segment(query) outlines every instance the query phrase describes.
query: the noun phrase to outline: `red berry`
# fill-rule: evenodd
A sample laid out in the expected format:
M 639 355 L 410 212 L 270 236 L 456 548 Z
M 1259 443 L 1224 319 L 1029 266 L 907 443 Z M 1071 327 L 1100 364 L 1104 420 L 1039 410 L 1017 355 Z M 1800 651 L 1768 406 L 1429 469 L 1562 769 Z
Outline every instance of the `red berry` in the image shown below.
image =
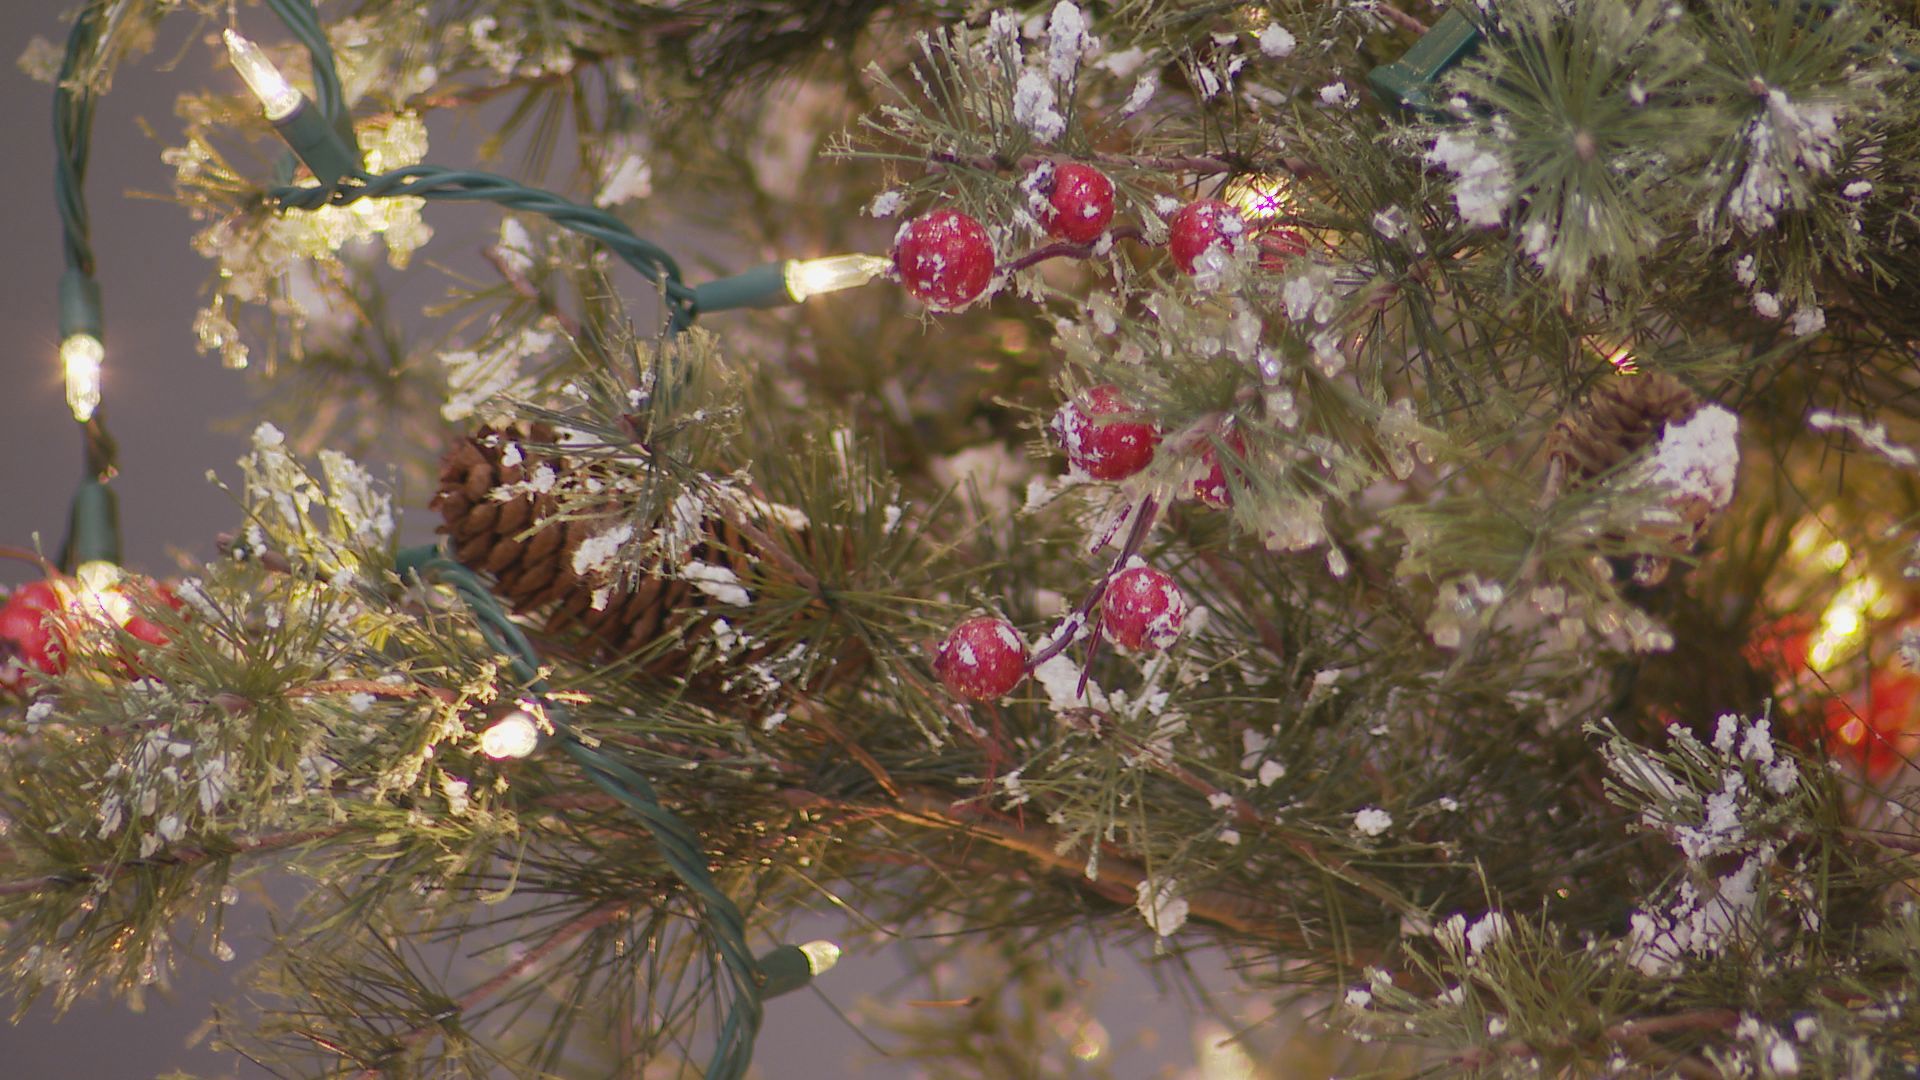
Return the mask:
M 1130 414 L 1134 411 L 1125 401 L 1118 387 L 1109 384 L 1092 387 L 1057 411 L 1050 427 L 1066 451 L 1070 465 L 1099 480 L 1119 480 L 1138 473 L 1152 461 L 1161 435 L 1156 426 L 1148 422 L 1124 421 L 1096 422 L 1095 417 Z
M 1044 225 L 1050 234 L 1075 243 L 1087 243 L 1095 240 L 1106 231 L 1114 215 L 1115 197 L 1113 185 L 1103 173 L 1087 165 L 1069 162 L 1055 165 L 1047 207 L 1044 214 Z
M 1272 228 L 1259 233 L 1255 238 L 1260 269 L 1271 272 L 1283 271 L 1293 258 L 1306 254 L 1309 249 L 1306 240 L 1299 232 L 1284 228 Z
M 1150 567 L 1138 566 L 1123 571 L 1112 579 L 1102 599 L 1102 629 L 1111 640 L 1128 649 L 1156 651 L 1166 648 L 1178 636 L 1186 611 L 1184 596 L 1169 576 Z
M 897 235 L 893 257 L 896 269 L 908 291 L 924 302 L 939 308 L 956 308 L 964 305 L 984 291 L 994 271 L 994 253 L 986 230 L 974 218 L 955 210 L 937 210 L 907 222 Z
M 1229 204 L 1219 200 L 1201 200 L 1185 205 L 1173 214 L 1169 224 L 1169 248 L 1175 263 L 1182 271 L 1190 274 L 1194 272 L 1196 260 L 1216 243 L 1229 253 L 1234 252 L 1246 227 L 1238 214 Z
M 935 659 L 935 671 L 948 689 L 958 696 L 979 700 L 995 700 L 1007 694 L 1024 676 L 1028 653 L 1024 643 L 1010 623 L 990 616 L 980 616 L 965 620 L 952 629 L 941 645 Z
M 162 628 L 154 622 L 136 614 L 130 617 L 123 627 L 129 634 L 141 641 L 158 646 L 166 646 L 170 640 Z
M 26 666 L 47 673 L 57 673 L 64 667 L 54 628 L 48 620 L 48 611 L 22 603 L 17 593 L 16 598 L 0 609 L 0 650 L 10 654 Z
M 1225 509 L 1233 504 L 1232 490 L 1227 481 L 1224 468 L 1214 444 L 1210 441 L 1203 444 L 1200 454 L 1201 461 L 1209 470 L 1193 485 L 1192 496 L 1202 504 L 1215 509 Z M 1226 434 L 1225 441 L 1235 456 L 1244 458 L 1246 451 L 1245 439 L 1237 429 Z
M 18 606 L 41 611 L 59 611 L 63 605 L 52 583 L 44 580 L 29 583 L 16 590 L 7 601 L 7 606 Z

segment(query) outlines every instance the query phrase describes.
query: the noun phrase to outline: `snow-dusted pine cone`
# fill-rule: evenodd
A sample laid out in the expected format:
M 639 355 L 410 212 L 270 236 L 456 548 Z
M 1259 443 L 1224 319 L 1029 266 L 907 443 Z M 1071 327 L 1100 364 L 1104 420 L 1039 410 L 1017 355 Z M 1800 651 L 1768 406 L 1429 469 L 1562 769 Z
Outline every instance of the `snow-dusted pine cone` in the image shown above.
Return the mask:
M 1583 405 L 1558 421 L 1548 446 L 1551 457 L 1562 464 L 1565 481 L 1575 483 L 1604 474 L 1641 449 L 1654 443 L 1667 423 L 1683 422 L 1700 407 L 1699 397 L 1673 377 L 1656 371 L 1628 376 L 1608 377 L 1597 385 Z
M 564 477 L 571 466 L 565 458 L 539 456 L 525 445 L 551 443 L 553 433 L 537 428 L 525 431 L 483 427 L 458 442 L 443 456 L 439 487 L 429 507 L 439 510 L 455 558 L 465 566 L 493 577 L 496 592 L 514 612 L 544 619 L 545 633 L 558 635 L 578 626 L 610 656 L 624 656 L 648 646 L 669 630 L 684 628 L 687 620 L 707 617 L 709 598 L 685 580 L 669 577 L 648 577 L 627 588 L 614 588 L 600 609 L 592 606 L 597 583 L 587 582 L 572 570 L 576 549 L 603 526 L 589 519 L 551 520 L 559 505 L 553 495 L 523 488 L 506 498 L 495 498 L 495 490 L 523 482 L 543 465 Z M 692 549 L 690 558 L 732 571 L 739 580 L 747 581 L 753 562 L 743 538 L 726 522 L 711 518 L 705 523 L 707 538 Z M 650 674 L 673 674 L 684 668 L 685 653 L 676 649 L 648 665 Z

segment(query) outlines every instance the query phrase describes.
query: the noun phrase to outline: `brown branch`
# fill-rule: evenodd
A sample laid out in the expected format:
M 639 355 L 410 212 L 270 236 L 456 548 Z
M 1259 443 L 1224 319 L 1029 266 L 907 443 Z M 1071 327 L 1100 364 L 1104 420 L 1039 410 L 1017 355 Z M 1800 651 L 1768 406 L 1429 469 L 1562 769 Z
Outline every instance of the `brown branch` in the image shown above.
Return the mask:
M 110 883 L 129 871 L 150 867 L 189 865 L 217 857 L 229 857 L 282 849 L 338 835 L 346 830 L 345 826 L 330 827 L 272 834 L 234 843 L 231 850 L 213 851 L 197 846 L 181 847 L 166 854 L 119 863 L 96 865 L 74 873 L 54 874 L 0 883 L 0 896 L 25 894 L 56 887 L 71 887 L 85 882 L 105 880 Z
M 418 684 L 398 684 L 359 679 L 336 679 L 322 681 L 291 688 L 285 692 L 291 697 L 302 697 L 362 693 L 379 698 L 403 699 L 430 696 L 448 704 L 460 699 L 459 693 L 449 688 L 425 686 Z
M 1048 245 L 1005 263 L 1004 269 L 1009 272 L 1017 272 L 1051 259 L 1061 257 L 1083 259 L 1092 257 L 1100 241 L 1096 240 L 1084 243 L 1061 242 Z M 1128 239 L 1147 243 L 1141 230 L 1133 226 L 1123 226 L 1109 230 L 1109 235 L 1113 241 Z
M 368 1067 L 358 1074 L 359 1080 L 377 1080 L 386 1070 L 386 1062 L 402 1051 L 425 1040 L 445 1022 L 456 1018 L 482 1003 L 570 941 L 602 926 L 628 911 L 626 903 L 609 901 L 593 908 L 556 930 L 539 945 L 454 1002 L 448 1015 L 443 1014 L 398 1036 L 397 1045 L 378 1063 Z
M 1720 1073 L 1705 1063 L 1660 1047 L 1651 1041 L 1653 1036 L 1683 1031 L 1711 1031 L 1732 1029 L 1739 1021 L 1739 1013 L 1726 1009 L 1703 1009 L 1664 1016 L 1624 1021 L 1608 1027 L 1601 1032 L 1601 1040 L 1628 1048 L 1637 1056 L 1677 1075 L 1704 1078 L 1718 1077 Z M 1453 1056 L 1450 1062 L 1467 1068 L 1481 1068 L 1499 1059 L 1528 1057 L 1547 1050 L 1576 1048 L 1576 1042 L 1533 1043 L 1522 1039 L 1511 1039 L 1493 1046 L 1481 1047 Z
M 1428 24 L 1393 5 L 1382 0 L 1376 0 L 1373 10 L 1388 20 L 1416 34 L 1425 35 L 1430 29 Z

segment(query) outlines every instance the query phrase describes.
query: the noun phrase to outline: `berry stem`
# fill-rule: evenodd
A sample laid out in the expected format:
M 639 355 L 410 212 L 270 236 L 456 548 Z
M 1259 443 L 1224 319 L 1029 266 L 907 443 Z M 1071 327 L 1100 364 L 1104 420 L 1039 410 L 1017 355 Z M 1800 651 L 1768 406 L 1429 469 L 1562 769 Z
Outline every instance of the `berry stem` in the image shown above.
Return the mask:
M 1085 259 L 1091 257 L 1098 242 L 1077 243 L 1062 241 L 1044 246 L 1006 263 L 1002 268 L 1008 272 L 1016 272 L 1053 258 L 1064 257 Z M 1122 226 L 1110 230 L 1109 234 L 1114 241 L 1129 239 L 1153 246 L 1151 241 L 1146 240 L 1141 230 L 1133 226 Z

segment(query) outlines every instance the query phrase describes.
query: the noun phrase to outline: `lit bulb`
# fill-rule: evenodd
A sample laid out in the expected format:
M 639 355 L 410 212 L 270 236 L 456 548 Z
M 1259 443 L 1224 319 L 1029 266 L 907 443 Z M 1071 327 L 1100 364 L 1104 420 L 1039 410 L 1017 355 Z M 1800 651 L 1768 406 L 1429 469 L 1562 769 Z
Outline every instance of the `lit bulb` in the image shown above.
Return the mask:
M 59 354 L 65 377 L 67 403 L 75 420 L 84 423 L 90 420 L 101 402 L 101 376 L 105 353 L 103 343 L 90 333 L 75 333 L 65 338 L 60 345 Z
M 493 759 L 516 759 L 528 757 L 537 749 L 541 735 L 538 723 L 529 713 L 516 709 L 492 724 L 481 736 L 481 751 Z
M 863 286 L 887 270 L 892 264 L 888 258 L 873 255 L 854 254 L 832 256 L 807 260 L 791 260 L 786 264 L 784 272 L 786 288 L 793 301 L 797 303 L 819 294 Z
M 1250 225 L 1259 225 L 1293 211 L 1295 203 L 1289 182 L 1281 177 L 1266 175 L 1247 175 L 1236 178 L 1227 184 L 1220 197 L 1238 212 L 1243 221 Z
M 834 943 L 822 939 L 801 944 L 798 948 L 805 954 L 810 975 L 818 976 L 833 968 L 837 963 L 841 955 L 841 949 Z
M 291 85 L 261 49 L 252 42 L 229 28 L 223 34 L 233 66 L 261 103 L 267 120 L 278 123 L 298 111 L 304 100 L 300 92 Z
M 64 589 L 67 608 L 80 614 L 123 627 L 134 615 L 132 601 L 119 589 L 125 575 L 120 567 L 110 561 L 94 560 L 80 565 L 75 571 L 72 583 Z

